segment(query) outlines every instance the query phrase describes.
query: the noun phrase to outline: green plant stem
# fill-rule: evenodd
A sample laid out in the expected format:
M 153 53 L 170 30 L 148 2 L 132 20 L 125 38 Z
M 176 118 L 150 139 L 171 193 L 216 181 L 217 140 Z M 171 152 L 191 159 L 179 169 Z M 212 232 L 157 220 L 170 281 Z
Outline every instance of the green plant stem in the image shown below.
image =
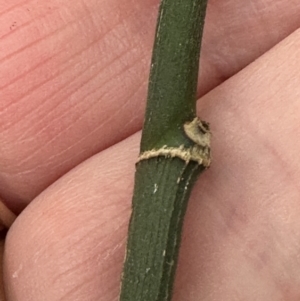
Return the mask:
M 193 185 L 200 173 L 210 165 L 210 135 L 207 123 L 200 121 L 196 116 L 196 97 L 199 57 L 207 0 L 163 0 L 161 3 L 151 67 L 146 114 L 142 136 L 140 155 L 136 168 L 132 215 L 130 221 L 126 255 L 123 272 L 120 301 L 166 301 L 171 299 L 173 283 L 175 273 L 183 221 L 188 199 Z
M 161 3 L 152 60 L 145 120 L 143 130 L 141 145 L 141 152 L 151 149 L 158 148 L 166 144 L 177 146 L 183 143 L 188 143 L 182 129 L 182 125 L 187 121 L 192 120 L 196 115 L 196 98 L 199 63 L 199 56 L 203 30 L 207 0 L 163 0 Z

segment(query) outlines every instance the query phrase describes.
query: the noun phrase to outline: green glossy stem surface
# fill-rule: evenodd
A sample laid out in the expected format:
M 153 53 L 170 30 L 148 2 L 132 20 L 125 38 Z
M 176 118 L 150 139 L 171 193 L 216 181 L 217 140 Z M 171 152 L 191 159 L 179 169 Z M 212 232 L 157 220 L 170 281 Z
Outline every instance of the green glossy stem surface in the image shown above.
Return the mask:
M 141 144 L 141 151 L 157 148 L 167 144 L 169 146 L 177 146 L 187 141 L 182 131 L 182 126 L 185 122 L 193 119 L 196 114 L 196 97 L 199 63 L 199 56 L 202 37 L 207 0 L 163 0 L 161 3 L 151 67 L 146 112 Z
M 197 177 L 207 166 L 189 159 L 182 159 L 181 155 L 175 155 L 174 150 L 189 151 L 197 144 L 202 149 L 201 140 L 200 144 L 190 136 L 204 135 L 203 127 L 196 128 L 192 135 L 187 135 L 184 124 L 193 120 L 196 116 L 196 95 L 198 74 L 199 56 L 207 1 L 197 0 L 163 0 L 161 3 L 151 68 L 146 113 L 141 142 L 141 160 L 137 163 L 133 201 L 133 209 L 130 221 L 126 255 L 122 279 L 120 301 L 167 301 L 171 299 L 180 242 L 183 220 L 192 187 Z M 142 156 L 150 151 L 159 151 L 153 156 Z M 205 152 L 209 154 L 209 147 L 204 146 Z M 162 147 L 165 152 L 159 152 Z

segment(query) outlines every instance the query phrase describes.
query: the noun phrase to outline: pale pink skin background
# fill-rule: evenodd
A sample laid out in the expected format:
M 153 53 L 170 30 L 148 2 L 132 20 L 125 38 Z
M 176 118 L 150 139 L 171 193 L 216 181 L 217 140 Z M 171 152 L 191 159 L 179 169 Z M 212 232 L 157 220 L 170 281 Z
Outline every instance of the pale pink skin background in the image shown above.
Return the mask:
M 134 166 L 137 156 L 144 109 L 151 52 L 159 0 L 24 0 L 0 0 L 0 194 L 16 213 L 26 207 L 8 233 L 4 263 L 4 272 L 8 301 L 114 301 L 118 300 L 119 286 L 133 186 Z M 300 2 L 296 0 L 210 0 L 201 57 L 201 76 L 199 80 L 199 116 L 211 123 L 213 134 L 213 162 L 210 170 L 201 176 L 192 194 L 184 228 L 183 239 L 173 301 L 300 301 L 300 30 Z

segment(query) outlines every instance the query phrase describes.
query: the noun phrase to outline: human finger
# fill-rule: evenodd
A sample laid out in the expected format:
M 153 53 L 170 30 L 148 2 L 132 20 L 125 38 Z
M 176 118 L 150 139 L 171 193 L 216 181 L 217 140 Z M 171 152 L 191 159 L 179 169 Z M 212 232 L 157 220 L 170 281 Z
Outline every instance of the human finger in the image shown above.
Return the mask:
M 201 99 L 201 115 L 211 123 L 213 131 L 213 163 L 210 169 L 202 175 L 192 194 L 185 224 L 174 299 L 192 301 L 203 299 L 210 301 L 222 298 L 227 300 L 298 300 L 300 295 L 299 286 L 299 241 L 300 225 L 298 216 L 300 211 L 298 183 L 300 176 L 300 164 L 295 160 L 300 148 L 300 143 L 294 137 L 298 133 L 300 108 L 298 97 L 300 92 L 298 82 L 300 33 L 298 30 L 274 49 Z M 138 151 L 139 135 L 137 134 L 85 161 L 50 187 L 27 207 L 9 232 L 5 256 L 5 277 L 9 300 L 61 300 L 115 300 L 118 296 L 120 275 L 124 253 L 126 232 L 130 209 L 130 202 L 133 185 L 134 164 Z
M 146 92 L 149 65 L 159 0 L 146 1 L 128 0 L 77 1 L 75 2 L 52 0 L 46 2 L 13 0 L 15 1 L 1 1 L 0 32 L 2 49 L 0 53 L 1 74 L 0 137 L 0 190 L 3 197 L 15 211 L 19 211 L 46 187 L 70 169 L 92 155 L 125 138 L 141 128 Z M 204 93 L 244 67 L 299 26 L 299 12 L 300 6 L 296 0 L 288 6 L 284 0 L 252 1 L 209 1 L 203 46 L 199 95 Z

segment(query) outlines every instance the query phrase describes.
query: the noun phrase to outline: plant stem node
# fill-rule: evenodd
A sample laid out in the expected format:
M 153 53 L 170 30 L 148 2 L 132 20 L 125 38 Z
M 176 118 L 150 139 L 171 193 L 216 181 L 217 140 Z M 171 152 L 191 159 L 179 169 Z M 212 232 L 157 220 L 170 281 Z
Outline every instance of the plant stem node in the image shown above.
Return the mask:
M 210 150 L 210 142 L 211 134 L 209 128 L 209 123 L 202 121 L 197 117 L 191 121 L 185 123 L 183 127 L 186 135 L 189 139 L 195 143 L 193 146 L 188 147 L 182 144 L 178 147 L 169 147 L 166 145 L 158 149 L 154 149 L 141 153 L 139 157 L 138 162 L 152 158 L 162 156 L 172 158 L 180 158 L 188 164 L 190 161 L 194 161 L 208 169 L 211 161 Z

